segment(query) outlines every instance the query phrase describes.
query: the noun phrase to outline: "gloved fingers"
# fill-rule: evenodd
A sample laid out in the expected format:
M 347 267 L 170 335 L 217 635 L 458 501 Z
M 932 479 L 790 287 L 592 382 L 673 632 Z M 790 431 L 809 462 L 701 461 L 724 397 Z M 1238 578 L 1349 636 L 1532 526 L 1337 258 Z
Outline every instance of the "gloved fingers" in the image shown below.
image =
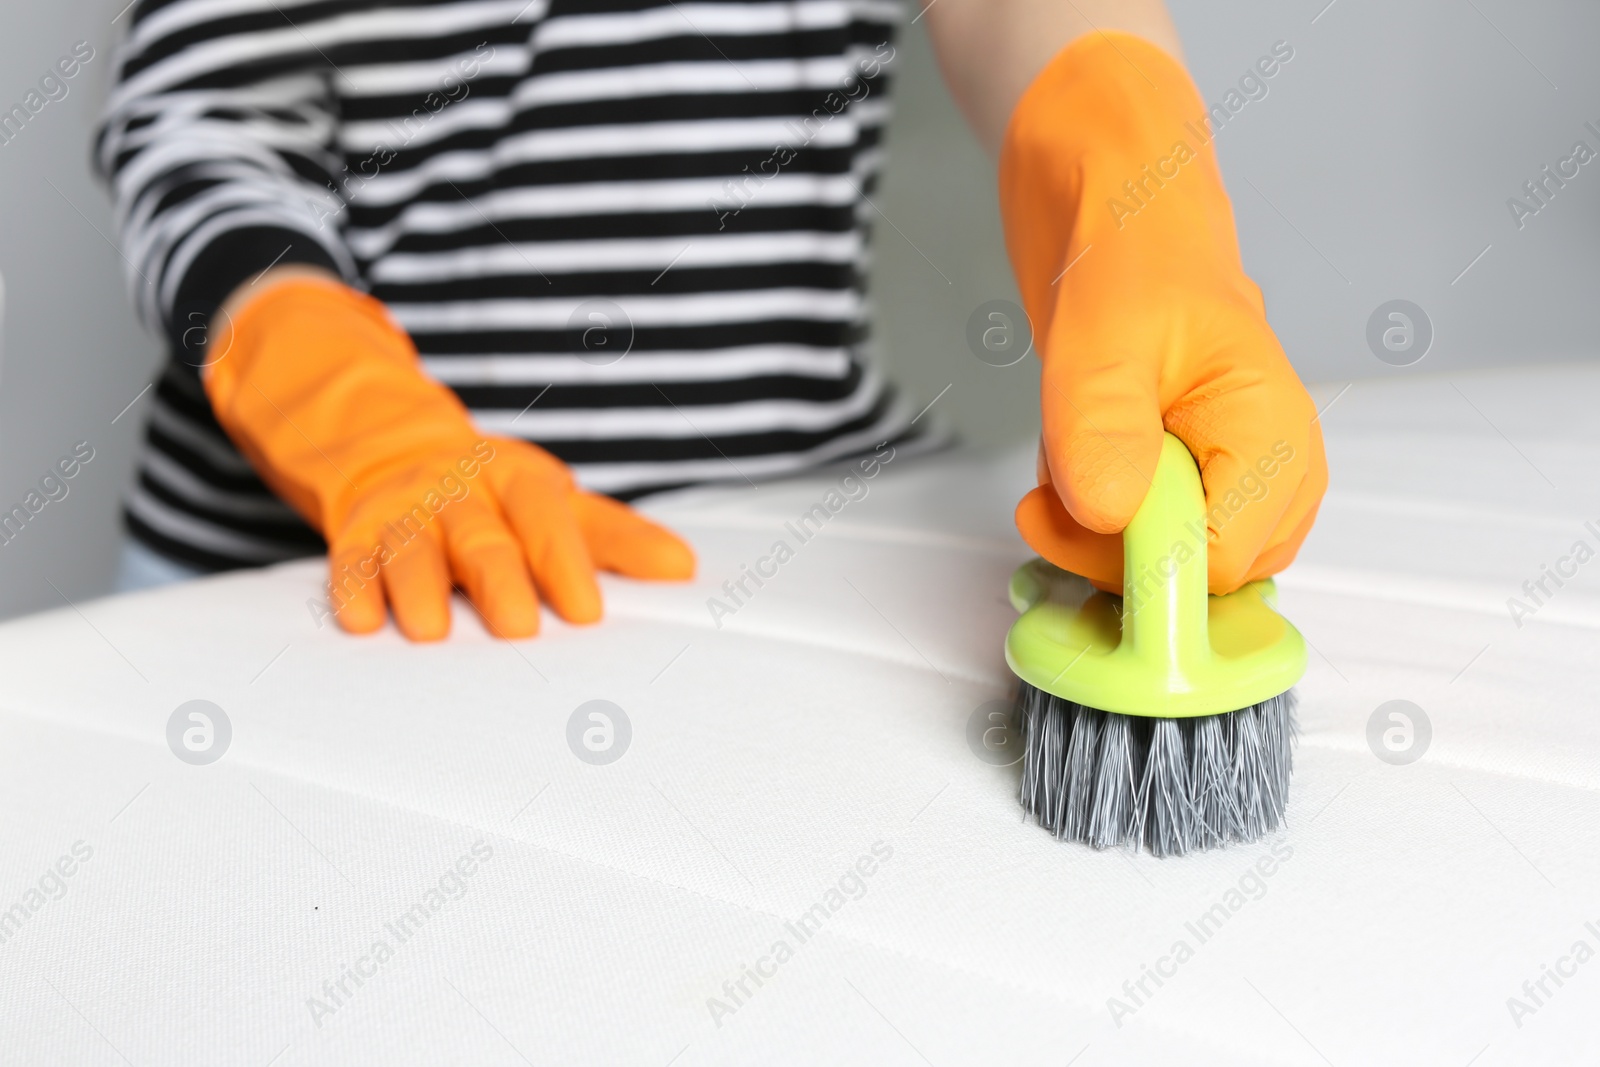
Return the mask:
M 1301 545 L 1313 526 L 1316 516 L 1316 508 L 1314 506 L 1302 516 L 1300 522 L 1281 539 L 1269 545 L 1259 556 L 1246 576 L 1243 584 L 1270 577 L 1282 571 L 1292 563 Z
M 570 501 L 572 494 L 569 480 L 542 464 L 508 456 L 496 479 L 498 501 L 517 536 L 538 591 L 555 612 L 570 623 L 585 624 L 600 620 L 602 613 L 602 601 L 594 565 Z
M 1067 511 L 1048 480 L 1024 497 L 1016 509 L 1015 524 L 1027 544 L 1039 555 L 1062 569 L 1085 577 L 1100 590 L 1121 594 L 1124 560 L 1121 534 L 1098 534 L 1083 528 Z M 1276 574 L 1290 564 L 1313 525 L 1327 481 L 1320 434 L 1312 434 L 1311 446 L 1314 456 L 1310 472 L 1295 490 L 1294 498 L 1243 579 L 1232 588 Z M 1214 593 L 1232 592 L 1230 588 L 1211 585 Z M 1208 563 L 1216 544 L 1208 544 Z
M 1085 528 L 1067 511 L 1053 485 L 1046 482 L 1025 495 L 1015 511 L 1016 526 L 1026 543 L 1043 558 L 1066 571 L 1083 576 L 1100 588 L 1120 593 L 1123 575 L 1123 547 L 1121 534 L 1096 533 Z
M 407 482 L 399 477 L 357 498 L 329 537 L 330 603 L 341 626 L 348 632 L 362 634 L 375 632 L 383 627 L 388 618 L 392 602 L 385 568 L 402 542 L 397 534 L 411 517 L 397 517 L 391 503 L 395 495 L 406 496 Z
M 573 509 L 593 562 L 597 568 L 637 579 L 675 581 L 693 578 L 696 568 L 695 554 L 688 544 L 671 531 L 645 518 L 623 503 L 599 494 L 579 492 L 573 495 Z
M 364 542 L 353 537 L 340 545 L 330 546 L 329 559 L 330 606 L 336 620 L 343 629 L 353 634 L 366 634 L 380 630 L 388 618 L 376 538 Z
M 1310 443 L 1312 458 L 1309 473 L 1296 490 L 1294 499 L 1246 577 L 1246 581 L 1254 581 L 1278 573 L 1291 563 L 1312 527 L 1328 483 L 1328 475 L 1320 429 L 1314 425 Z
M 381 567 L 384 591 L 398 628 L 407 639 L 420 642 L 442 640 L 450 631 L 450 598 L 452 587 L 445 551 L 431 525 L 407 541 L 391 537 L 385 540 L 386 557 Z
M 1162 447 L 1163 433 L 1157 375 L 1160 367 L 1155 359 L 1120 358 L 1114 350 L 1079 350 L 1054 352 L 1046 361 L 1041 380 L 1044 445 L 1051 481 L 1070 515 L 1091 533 L 1112 534 L 1123 530 L 1147 494 Z
M 448 504 L 440 514 L 449 566 L 456 585 L 462 589 L 493 635 L 507 639 L 532 637 L 539 629 L 539 604 L 521 547 L 487 494 L 472 494 Z
M 1325 460 L 1313 444 L 1315 407 L 1297 381 L 1284 382 L 1261 378 L 1194 401 L 1181 401 L 1167 412 L 1167 427 L 1187 445 L 1199 464 L 1206 495 L 1209 585 L 1214 594 L 1230 593 L 1243 584 L 1285 521 L 1292 530 L 1301 516 L 1289 516 L 1293 506 L 1302 514 L 1321 497 L 1317 471 L 1325 486 Z M 1311 478 L 1309 500 L 1299 490 Z
M 1124 560 L 1121 534 L 1099 534 L 1085 529 L 1067 511 L 1053 485 L 1044 438 L 1041 433 L 1036 458 L 1036 479 L 1039 487 L 1021 500 L 1014 515 L 1015 524 L 1026 543 L 1048 561 L 1070 572 L 1084 577 L 1100 591 L 1122 595 Z

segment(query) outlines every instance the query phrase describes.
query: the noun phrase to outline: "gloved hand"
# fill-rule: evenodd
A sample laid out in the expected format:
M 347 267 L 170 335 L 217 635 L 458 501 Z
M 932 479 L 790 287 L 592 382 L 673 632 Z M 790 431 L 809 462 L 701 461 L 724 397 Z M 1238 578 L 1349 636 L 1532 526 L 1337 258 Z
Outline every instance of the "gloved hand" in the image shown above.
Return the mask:
M 595 568 L 647 579 L 688 579 L 694 572 L 694 555 L 683 541 L 619 503 L 578 489 L 564 464 L 528 442 L 480 435 L 457 397 L 423 374 L 412 342 L 379 302 L 330 279 L 295 277 L 274 281 L 246 299 L 231 298 L 209 346 L 203 383 L 219 420 L 268 484 L 324 535 L 329 545 L 330 599 L 344 629 L 363 634 L 383 626 L 386 605 L 410 640 L 436 640 L 448 635 L 450 586 L 460 586 L 492 632 L 509 639 L 533 635 L 539 627 L 539 594 L 569 623 L 596 622 L 603 612 Z
M 1081 37 L 1054 58 L 1024 93 L 1008 125 L 1000 164 L 1000 194 L 1008 249 L 1043 364 L 1041 486 L 1021 501 L 1016 522 L 1028 544 L 1051 562 L 1120 593 L 1122 580 L 1121 531 L 1145 497 L 1167 430 L 1183 440 L 1199 464 L 1207 497 L 1208 525 L 1189 547 L 1208 541 L 1210 590 L 1220 594 L 1282 569 L 1291 561 L 1311 526 L 1327 483 L 1326 461 L 1314 406 L 1267 322 L 1261 291 L 1243 272 L 1230 203 L 1209 140 L 1205 106 L 1183 67 L 1155 45 L 1126 33 L 1095 33 Z

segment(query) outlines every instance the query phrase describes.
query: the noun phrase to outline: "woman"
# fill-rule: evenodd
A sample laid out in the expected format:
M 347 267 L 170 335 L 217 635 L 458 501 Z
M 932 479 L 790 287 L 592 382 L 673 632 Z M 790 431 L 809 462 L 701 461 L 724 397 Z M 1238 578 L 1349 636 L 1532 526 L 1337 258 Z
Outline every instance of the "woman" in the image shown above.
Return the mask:
M 653 490 L 711 480 L 747 481 L 844 457 L 910 434 L 910 412 L 868 361 L 863 292 L 871 190 L 880 160 L 898 5 L 884 0 L 476 2 L 145 0 L 136 8 L 96 155 L 113 190 L 140 311 L 171 340 L 127 523 L 144 549 L 197 570 L 256 564 L 328 548 L 331 613 L 354 633 L 379 628 L 389 612 L 413 640 L 444 637 L 453 584 L 504 637 L 535 633 L 540 598 L 570 622 L 600 617 L 596 567 L 651 580 L 691 576 L 689 547 L 618 502 Z M 1165 425 L 1191 445 L 1209 488 L 1228 487 L 1280 441 L 1292 452 L 1269 495 L 1212 532 L 1215 591 L 1285 566 L 1309 527 L 1326 480 L 1313 412 L 1239 263 L 1230 209 L 1207 143 L 1168 181 L 1142 177 L 1205 110 L 1180 64 L 1177 38 L 1160 1 L 935 0 L 924 12 L 952 89 L 983 142 L 999 151 L 1008 243 L 1045 365 L 1041 479 L 1053 492 L 1018 519 L 1032 542 L 1107 586 L 1119 581 L 1117 532 L 1142 498 Z M 1110 198 L 1133 196 L 1136 217 L 1106 209 Z

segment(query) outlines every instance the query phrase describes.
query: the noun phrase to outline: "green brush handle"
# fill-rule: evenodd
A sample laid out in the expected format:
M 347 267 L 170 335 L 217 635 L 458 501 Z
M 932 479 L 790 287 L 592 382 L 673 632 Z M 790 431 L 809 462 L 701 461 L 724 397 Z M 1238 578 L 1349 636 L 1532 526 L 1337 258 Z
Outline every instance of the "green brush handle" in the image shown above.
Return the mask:
M 1306 649 L 1300 634 L 1274 609 L 1275 588 L 1270 580 L 1254 582 L 1227 596 L 1208 596 L 1206 502 L 1197 464 L 1181 441 L 1168 433 L 1147 495 L 1124 532 L 1124 598 L 1089 591 L 1088 583 L 1039 559 L 1023 565 L 1011 578 L 1011 598 L 1021 615 L 1006 639 L 1006 661 L 1022 680 L 1057 697 L 1108 712 L 1154 717 L 1186 717 L 1235 711 L 1284 694 L 1305 673 Z
M 1168 432 L 1147 495 L 1124 531 L 1124 588 L 1122 643 L 1145 670 L 1182 677 L 1211 658 L 1208 630 L 1208 579 L 1205 498 L 1198 467 L 1185 444 Z

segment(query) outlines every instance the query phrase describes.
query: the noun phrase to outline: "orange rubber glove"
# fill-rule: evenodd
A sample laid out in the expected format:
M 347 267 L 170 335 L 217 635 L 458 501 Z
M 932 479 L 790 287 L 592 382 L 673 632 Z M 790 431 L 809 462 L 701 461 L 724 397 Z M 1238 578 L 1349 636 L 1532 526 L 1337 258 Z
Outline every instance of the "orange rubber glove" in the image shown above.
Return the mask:
M 1006 130 L 1000 165 L 1000 195 L 1008 250 L 1042 360 L 1041 486 L 1020 503 L 1015 520 L 1025 540 L 1045 558 L 1114 592 L 1122 589 L 1122 531 L 1145 496 L 1161 450 L 1163 428 L 1183 440 L 1198 461 L 1208 500 L 1207 538 L 1210 590 L 1221 594 L 1288 566 L 1309 530 L 1327 483 L 1326 461 L 1314 406 L 1267 322 L 1261 291 L 1243 272 L 1231 208 L 1209 139 L 1205 106 L 1184 68 L 1160 48 L 1131 34 L 1094 32 L 1078 39 L 1055 56 L 1021 97 Z
M 686 543 L 616 501 L 579 490 L 565 466 L 541 449 L 522 441 L 480 435 L 455 394 L 423 375 L 413 343 L 378 301 L 332 280 L 299 277 L 276 281 L 242 303 L 231 301 L 208 351 L 204 383 L 217 417 L 266 482 L 328 540 L 333 613 L 345 630 L 366 634 L 383 626 L 386 603 L 402 632 L 412 640 L 438 640 L 449 634 L 451 584 L 462 588 L 491 631 L 506 638 L 530 637 L 539 627 L 539 594 L 569 623 L 591 623 L 602 615 L 596 567 L 637 578 L 673 580 L 692 577 L 695 558 Z

